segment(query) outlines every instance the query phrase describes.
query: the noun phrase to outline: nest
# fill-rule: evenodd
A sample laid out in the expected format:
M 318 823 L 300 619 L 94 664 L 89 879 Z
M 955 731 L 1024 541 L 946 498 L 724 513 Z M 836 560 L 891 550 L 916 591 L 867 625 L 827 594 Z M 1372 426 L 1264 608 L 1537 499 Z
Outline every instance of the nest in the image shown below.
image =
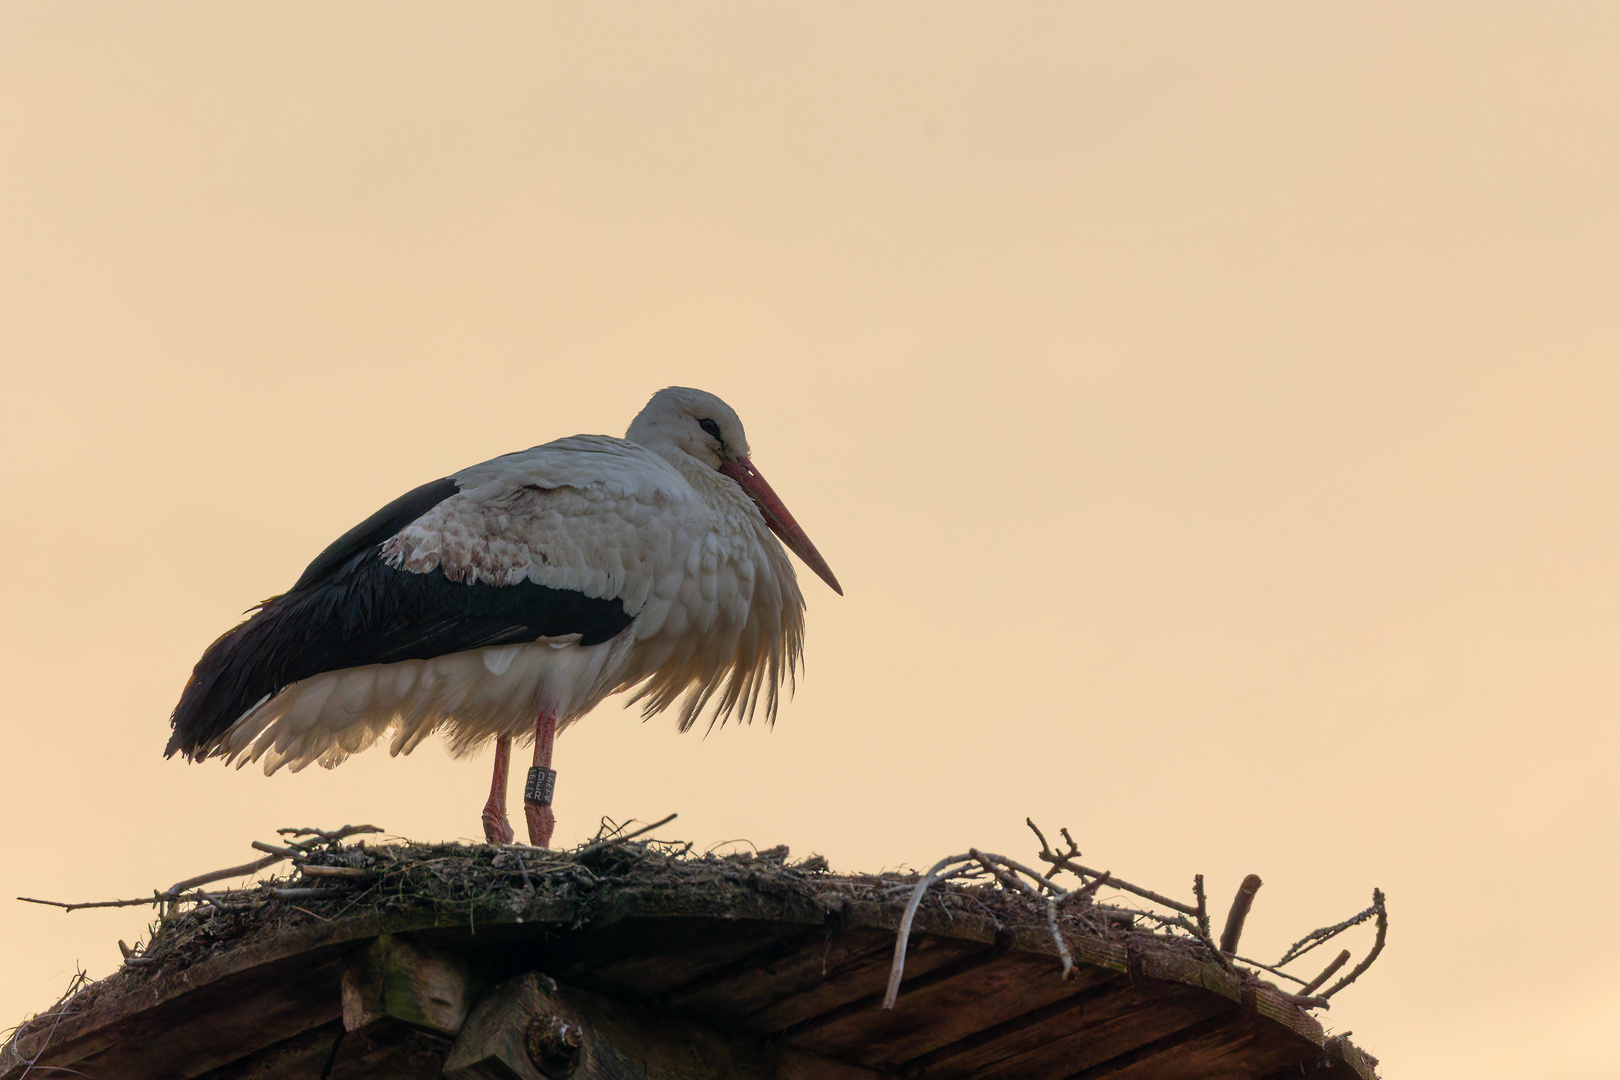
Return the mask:
M 298 838 L 287 846 L 253 845 L 268 854 L 261 862 L 188 880 L 144 900 L 53 903 L 64 908 L 156 904 L 161 910 L 145 941 L 123 949 L 126 963 L 107 978 L 92 983 L 81 974 L 60 1002 L 17 1028 L 6 1045 L 94 1009 L 107 995 L 120 995 L 233 950 L 250 947 L 309 925 L 369 916 L 385 927 L 429 920 L 464 923 L 475 932 L 480 924 L 555 920 L 559 911 L 571 912 L 572 927 L 593 923 L 622 888 L 655 889 L 678 904 L 683 896 L 702 909 L 717 889 L 734 888 L 807 902 L 830 913 L 858 905 L 888 909 L 900 924 L 887 1004 L 892 1006 L 900 981 L 910 927 L 920 911 L 932 921 L 990 920 L 998 932 L 1051 934 L 1067 977 L 1074 967 L 1067 939 L 1086 938 L 1124 946 L 1136 955 L 1174 955 L 1218 963 L 1247 985 L 1263 985 L 1262 974 L 1298 983 L 1304 992 L 1286 996 L 1304 1008 L 1326 1006 L 1326 997 L 1307 996 L 1349 959 L 1348 951 L 1310 982 L 1278 969 L 1350 927 L 1376 916 L 1378 939 L 1367 959 L 1326 993 L 1336 992 L 1366 969 L 1382 948 L 1387 922 L 1381 894 L 1375 891 L 1375 905 L 1348 920 L 1307 934 L 1274 966 L 1236 957 L 1236 940 L 1260 879 L 1251 877 L 1235 903 L 1219 946 L 1211 937 L 1200 876 L 1195 886 L 1196 908 L 1079 865 L 1072 839 L 1067 852 L 1054 851 L 1036 829 L 1050 873 L 1040 874 L 1013 859 L 977 851 L 943 860 L 927 873 L 834 874 L 820 855 L 793 862 L 786 846 L 721 854 L 694 852 L 692 845 L 644 838 L 657 824 L 632 833 L 606 822 L 597 839 L 571 850 L 452 843 L 370 842 L 355 835 L 381 831 L 367 825 L 336 830 L 281 830 Z M 236 888 L 208 892 L 201 885 L 258 869 L 291 858 L 293 872 Z M 1170 906 L 1170 914 L 1099 901 L 1102 886 Z M 1080 878 L 1080 888 L 1064 889 L 1052 879 L 1063 869 Z

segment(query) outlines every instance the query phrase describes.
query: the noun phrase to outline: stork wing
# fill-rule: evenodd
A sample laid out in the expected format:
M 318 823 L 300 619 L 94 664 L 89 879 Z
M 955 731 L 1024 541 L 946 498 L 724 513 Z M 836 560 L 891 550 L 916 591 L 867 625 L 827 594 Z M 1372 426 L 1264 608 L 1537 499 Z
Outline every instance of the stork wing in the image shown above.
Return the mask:
M 265 602 L 251 618 L 216 641 L 199 661 L 172 717 L 174 732 L 166 752 L 206 758 L 238 716 L 288 685 L 325 671 L 433 657 L 472 649 L 576 635 L 580 645 L 598 644 L 623 632 L 646 601 L 653 553 L 673 540 L 669 527 L 642 529 L 681 495 L 684 481 L 666 462 L 622 440 L 578 436 L 496 459 L 408 493 L 351 530 L 317 557 L 288 593 Z

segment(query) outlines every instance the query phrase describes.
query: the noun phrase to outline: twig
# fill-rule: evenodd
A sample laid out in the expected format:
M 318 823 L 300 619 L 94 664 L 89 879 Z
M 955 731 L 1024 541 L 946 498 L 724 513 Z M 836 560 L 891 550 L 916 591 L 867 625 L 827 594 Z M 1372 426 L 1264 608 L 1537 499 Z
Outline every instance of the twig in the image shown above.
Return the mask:
M 1287 964 L 1348 929 L 1360 924 L 1377 913 L 1377 906 L 1374 905 L 1335 925 L 1314 930 L 1293 944 L 1275 964 L 1280 967 Z
M 1349 950 L 1342 950 L 1334 960 L 1315 978 L 1303 984 L 1300 994 L 1310 994 L 1324 983 L 1350 959 L 1352 954 Z
M 1041 845 L 1043 851 L 1050 852 L 1050 847 L 1043 833 L 1033 821 L 1032 818 L 1026 817 L 1026 824 L 1035 834 Z
M 1040 876 L 1037 872 L 1003 856 L 981 852 L 976 848 L 971 848 L 970 856 L 994 876 L 1003 886 L 1013 891 L 1020 891 L 1034 899 L 1042 899 L 1041 890 L 1023 881 L 997 863 L 1013 867 L 1033 878 L 1044 888 L 1053 890 L 1056 894 L 1044 897 L 1049 932 L 1055 944 L 1062 963 L 1062 976 L 1066 982 L 1074 978 L 1075 968 L 1072 954 L 1058 924 L 1057 907 L 1059 901 L 1068 899 L 1068 893 Z
M 993 853 L 986 853 L 988 857 L 998 862 L 1005 867 L 1023 874 L 1037 882 L 1042 888 L 1050 891 L 1061 897 L 1069 896 L 1069 891 L 1053 882 L 1036 870 L 1011 858 Z
M 1196 918 L 1198 913 L 1196 908 L 1128 882 L 1115 878 L 1110 883 L 1112 887 L 1128 892 L 1186 915 Z M 1088 877 L 1100 876 L 1101 872 L 1074 862 L 1069 856 L 1043 852 L 1040 857 L 1044 861 L 1068 870 L 1084 880 Z
M 1255 896 L 1262 883 L 1261 877 L 1250 873 L 1244 879 L 1232 903 L 1220 942 L 1220 951 L 1229 954 L 1235 952 L 1247 917 Z
M 903 914 L 897 931 L 895 951 L 883 1005 L 884 1010 L 892 1010 L 895 1006 L 904 969 L 904 961 L 911 928 L 916 912 L 927 889 L 945 868 L 954 864 L 968 861 L 972 856 L 963 854 L 948 857 L 937 862 L 918 882 Z
M 321 878 L 366 879 L 372 877 L 372 871 L 364 868 L 304 864 L 299 869 L 304 876 Z
M 1264 963 L 1245 957 L 1233 955 L 1233 959 L 1237 961 L 1265 971 L 1298 984 L 1305 985 L 1305 980 Z
M 284 858 L 302 859 L 308 856 L 309 852 L 303 848 L 291 847 L 278 847 L 259 841 L 252 841 L 250 845 L 254 849 L 277 855 Z
M 1051 935 L 1057 947 L 1062 963 L 1062 978 L 1066 981 L 1071 981 L 1075 976 L 1075 966 L 1072 954 L 1058 924 L 1057 917 L 1058 898 L 1048 895 L 1046 902 L 1047 924 Z
M 161 892 L 156 892 L 149 898 L 71 903 L 25 897 L 16 897 L 20 901 L 59 907 L 69 911 L 91 908 L 124 907 L 163 903 L 173 903 L 183 899 L 200 900 L 205 898 L 205 894 L 183 895 L 189 890 L 215 881 L 248 875 L 283 860 L 287 854 L 276 852 L 269 856 L 251 863 L 216 871 L 186 879 Z
M 329 897 L 335 898 L 348 895 L 348 890 L 339 888 L 295 888 L 270 888 L 266 890 L 273 897 L 284 900 L 293 899 L 315 899 Z
M 1376 933 L 1375 942 L 1370 952 L 1348 975 L 1341 978 L 1330 988 L 1319 995 L 1324 999 L 1329 998 L 1345 987 L 1352 983 L 1371 966 L 1384 947 L 1387 933 L 1388 922 L 1384 895 L 1376 887 L 1373 892 L 1373 908 L 1376 912 Z
M 296 904 L 288 903 L 289 907 L 324 922 L 330 922 L 331 920 Z
M 66 911 L 94 908 L 137 906 L 162 903 L 169 898 L 162 894 L 155 893 L 149 898 L 72 903 L 26 897 L 15 897 L 19 901 L 63 908 Z
M 1319 1008 L 1326 1009 L 1330 1008 L 1330 1004 L 1326 997 L 1290 993 L 1282 991 L 1277 991 L 1278 996 L 1301 1008 Z
M 1194 883 L 1194 892 L 1197 910 L 1195 918 L 1199 928 L 1200 936 L 1207 939 L 1211 936 L 1210 923 L 1208 915 L 1207 900 L 1203 874 L 1195 874 Z
M 679 814 L 672 813 L 658 821 L 626 834 L 613 836 L 607 839 L 597 841 L 590 844 L 573 853 L 572 858 L 577 859 L 594 851 L 612 844 L 625 842 L 655 830 L 675 819 Z
M 1112 881 L 1111 871 L 1105 871 L 1091 882 L 1072 892 L 1063 898 L 1064 903 L 1090 896 L 1097 890 Z
M 187 890 L 219 880 L 245 876 L 256 872 L 282 860 L 286 856 L 280 853 L 276 853 L 271 856 L 243 865 L 196 876 L 177 883 L 162 895 L 168 899 L 174 899 Z
M 276 830 L 278 835 L 295 837 L 312 836 L 318 841 L 327 842 L 338 841 L 354 835 L 370 833 L 381 833 L 385 830 L 368 824 L 355 826 L 346 825 L 337 830 L 327 831 L 314 828 L 281 828 Z
M 1040 891 L 1022 881 L 1015 875 L 990 860 L 1003 861 L 1000 856 L 992 855 L 987 856 L 976 848 L 970 848 L 969 855 L 975 860 L 1001 884 L 1010 891 L 1021 892 L 1034 898 L 1040 899 Z

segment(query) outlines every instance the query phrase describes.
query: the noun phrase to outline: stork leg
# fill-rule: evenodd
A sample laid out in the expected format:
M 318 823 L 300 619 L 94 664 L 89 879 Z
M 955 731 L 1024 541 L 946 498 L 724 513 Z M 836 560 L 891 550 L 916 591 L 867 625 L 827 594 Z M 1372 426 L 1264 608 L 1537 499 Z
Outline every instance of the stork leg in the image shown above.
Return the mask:
M 510 844 L 514 838 L 514 832 L 507 815 L 506 805 L 511 746 L 511 737 L 498 737 L 496 741 L 494 768 L 489 798 L 484 807 L 481 816 L 486 842 L 493 844 Z
M 548 848 L 555 827 L 555 816 L 551 804 L 555 773 L 551 769 L 553 747 L 556 731 L 556 713 L 550 708 L 541 710 L 536 725 L 533 765 L 525 789 L 525 813 L 531 845 Z

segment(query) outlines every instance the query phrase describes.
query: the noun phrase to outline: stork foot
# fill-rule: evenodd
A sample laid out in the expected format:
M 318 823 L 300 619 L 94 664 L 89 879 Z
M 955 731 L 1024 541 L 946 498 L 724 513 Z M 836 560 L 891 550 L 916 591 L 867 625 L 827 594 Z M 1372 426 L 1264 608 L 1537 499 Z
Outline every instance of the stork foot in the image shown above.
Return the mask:
M 509 768 L 511 741 L 510 737 L 498 737 L 496 741 L 490 794 L 481 815 L 486 842 L 492 844 L 511 844 L 514 838 L 514 832 L 506 812 L 507 783 Z
M 513 842 L 515 834 L 506 812 L 505 807 L 491 802 L 484 807 L 481 817 L 486 842 L 492 844 L 509 844 Z
M 552 806 L 526 803 L 524 810 L 531 844 L 537 847 L 548 848 L 555 829 L 556 819 Z

